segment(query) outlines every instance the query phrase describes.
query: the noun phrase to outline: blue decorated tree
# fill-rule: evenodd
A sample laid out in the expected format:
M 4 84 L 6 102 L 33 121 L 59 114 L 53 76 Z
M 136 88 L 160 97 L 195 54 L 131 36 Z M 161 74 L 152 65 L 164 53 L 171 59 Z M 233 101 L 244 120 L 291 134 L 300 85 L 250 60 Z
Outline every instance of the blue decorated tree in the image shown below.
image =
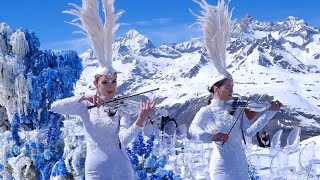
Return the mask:
M 75 51 L 68 51 L 56 53 L 46 50 L 39 50 L 40 42 L 34 33 L 27 30 L 19 29 L 13 32 L 10 27 L 4 23 L 0 23 L 0 105 L 6 109 L 6 116 L 10 123 L 10 130 L 2 133 L 0 137 L 0 179 L 49 179 L 52 172 L 55 176 L 58 172 L 66 177 L 70 176 L 65 168 L 63 156 L 64 148 L 64 143 L 61 130 L 63 117 L 60 115 L 49 111 L 52 102 L 58 99 L 69 97 L 73 95 L 74 85 L 79 78 L 82 71 L 82 67 L 81 60 Z

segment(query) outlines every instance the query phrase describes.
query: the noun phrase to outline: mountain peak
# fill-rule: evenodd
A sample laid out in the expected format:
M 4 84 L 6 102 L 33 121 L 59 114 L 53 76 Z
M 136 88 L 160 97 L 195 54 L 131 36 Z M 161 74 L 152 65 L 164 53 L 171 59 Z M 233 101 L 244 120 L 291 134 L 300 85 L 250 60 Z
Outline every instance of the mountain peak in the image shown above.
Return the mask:
M 271 22 L 261 22 L 255 19 L 249 15 L 247 13 L 240 21 L 236 21 L 233 26 L 232 33 L 234 33 L 233 35 L 237 36 L 240 34 L 246 33 L 248 34 L 252 34 L 256 33 L 253 31 L 268 31 L 272 30 L 270 29 L 273 25 L 273 23 Z
M 251 22 L 256 20 L 251 16 L 252 15 L 247 14 L 243 17 L 242 21 L 248 21 Z
M 290 21 L 299 21 L 300 19 L 296 17 L 292 16 L 287 16 L 289 17 L 285 20 Z
M 125 32 L 125 36 L 134 37 L 141 35 L 140 32 L 136 31 L 138 30 L 132 29 L 130 30 L 126 33 Z
M 286 24 L 290 25 L 290 27 L 301 26 L 306 26 L 306 22 L 303 20 L 293 16 L 289 16 L 285 21 Z
M 185 42 L 180 43 L 175 45 L 175 49 L 178 50 L 178 51 L 183 53 L 188 52 L 190 53 L 198 50 L 202 48 L 203 44 L 202 46 L 202 38 L 201 40 L 199 39 L 196 39 L 192 40 Z
M 148 49 L 153 48 L 155 47 L 151 41 L 144 35 L 140 34 L 137 30 L 132 29 L 117 39 L 114 44 L 115 49 L 122 51 L 125 50 L 126 54 L 128 52 L 126 51 L 133 52 L 144 52 Z

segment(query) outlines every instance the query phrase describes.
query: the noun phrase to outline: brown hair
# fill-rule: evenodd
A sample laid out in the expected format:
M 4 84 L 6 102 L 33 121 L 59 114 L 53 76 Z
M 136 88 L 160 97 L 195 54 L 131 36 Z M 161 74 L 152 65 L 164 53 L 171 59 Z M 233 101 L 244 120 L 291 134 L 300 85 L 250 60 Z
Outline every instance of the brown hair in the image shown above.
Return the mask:
M 211 94 L 212 92 L 212 95 L 209 100 L 208 102 L 208 106 L 210 104 L 212 99 L 213 99 L 214 90 L 214 86 L 218 87 L 219 88 L 228 80 L 230 79 L 227 78 L 225 78 L 217 82 L 213 85 L 212 84 L 211 88 L 208 88 L 208 90 Z

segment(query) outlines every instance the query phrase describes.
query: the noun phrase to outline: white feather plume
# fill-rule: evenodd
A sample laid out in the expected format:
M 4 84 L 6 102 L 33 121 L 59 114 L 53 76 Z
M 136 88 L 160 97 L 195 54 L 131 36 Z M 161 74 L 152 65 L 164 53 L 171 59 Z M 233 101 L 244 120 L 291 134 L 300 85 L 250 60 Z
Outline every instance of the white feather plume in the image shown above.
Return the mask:
M 223 74 L 227 73 L 226 66 L 226 49 L 228 45 L 230 39 L 231 29 L 231 13 L 229 14 L 228 8 L 227 4 L 225 4 L 224 0 L 218 0 L 218 6 L 213 6 L 209 4 L 204 0 L 192 0 L 201 6 L 202 11 L 200 16 L 193 13 L 198 19 L 198 23 L 197 24 L 201 25 L 203 31 L 204 37 L 204 43 L 206 47 L 208 53 L 218 73 Z
M 112 69 L 112 48 L 113 38 L 115 33 L 119 26 L 116 22 L 121 16 L 123 13 L 122 11 L 116 14 L 115 13 L 114 4 L 115 0 L 102 0 L 103 4 L 103 9 L 105 16 L 105 20 L 104 24 L 99 14 L 99 0 L 82 0 L 82 8 L 72 3 L 69 3 L 74 9 L 66 11 L 63 11 L 63 13 L 71 14 L 77 17 L 76 19 L 68 23 L 78 27 L 84 31 L 84 32 L 90 40 L 92 44 L 95 54 L 99 61 L 101 67 Z

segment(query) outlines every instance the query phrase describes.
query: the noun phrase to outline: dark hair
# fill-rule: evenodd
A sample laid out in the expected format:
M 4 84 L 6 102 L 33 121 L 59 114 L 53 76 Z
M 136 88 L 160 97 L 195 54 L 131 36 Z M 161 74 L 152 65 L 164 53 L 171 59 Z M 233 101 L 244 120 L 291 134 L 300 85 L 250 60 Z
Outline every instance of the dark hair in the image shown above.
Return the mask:
M 212 95 L 209 100 L 208 102 L 208 106 L 210 104 L 213 97 L 214 91 L 214 86 L 218 87 L 219 89 L 223 84 L 224 86 L 224 83 L 228 80 L 230 79 L 227 78 L 225 78 L 219 81 L 214 84 L 209 88 L 208 89 L 209 92 L 213 94 Z

